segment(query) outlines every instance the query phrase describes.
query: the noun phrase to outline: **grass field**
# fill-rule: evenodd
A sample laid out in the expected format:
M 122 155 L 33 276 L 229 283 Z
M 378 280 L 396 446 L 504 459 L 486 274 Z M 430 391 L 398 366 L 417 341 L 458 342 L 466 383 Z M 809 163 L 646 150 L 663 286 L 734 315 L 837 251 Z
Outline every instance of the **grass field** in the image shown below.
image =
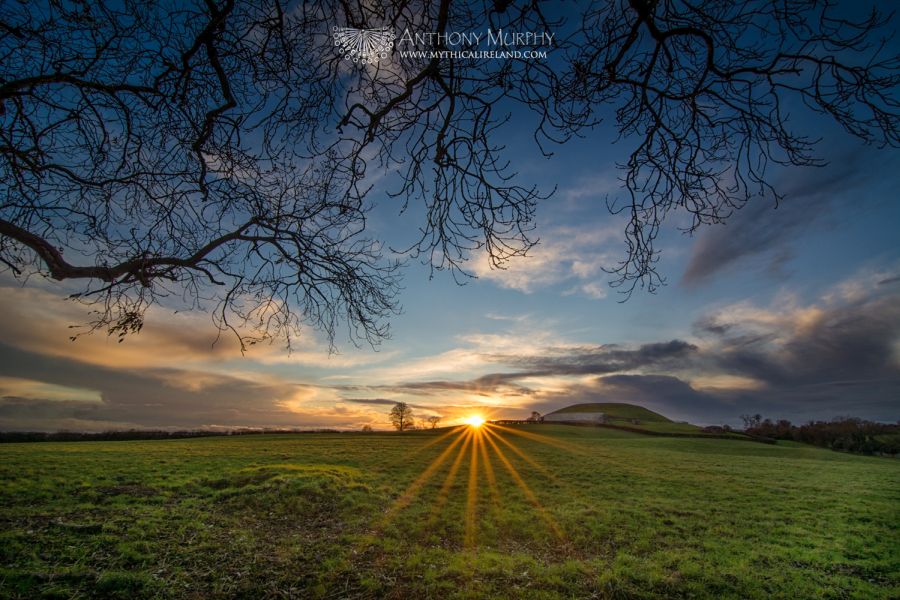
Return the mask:
M 652 432 L 700 435 L 704 435 L 702 428 L 692 424 L 687 423 L 650 421 L 641 421 L 637 424 L 633 424 L 623 419 L 609 419 L 608 424 L 630 427 L 636 429 L 640 429 Z M 740 434 L 732 434 L 736 437 L 747 437 Z
M 9 444 L 0 447 L 0 596 L 6 598 L 72 597 L 247 598 L 869 598 L 900 598 L 900 461 L 849 455 L 788 443 L 769 445 L 733 440 L 650 437 L 607 429 L 556 425 L 388 434 L 313 434 L 154 441 Z

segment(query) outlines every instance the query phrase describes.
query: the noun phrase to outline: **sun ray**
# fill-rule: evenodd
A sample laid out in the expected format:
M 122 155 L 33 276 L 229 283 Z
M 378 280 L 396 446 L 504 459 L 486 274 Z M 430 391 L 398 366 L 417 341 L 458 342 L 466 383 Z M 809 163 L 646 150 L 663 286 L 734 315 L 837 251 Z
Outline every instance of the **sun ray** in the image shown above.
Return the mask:
M 454 434 L 462 432 L 466 426 L 464 425 L 458 425 L 452 427 L 447 431 L 435 438 L 413 449 L 402 457 L 401 461 L 405 463 L 406 462 L 417 454 L 437 444 Z
M 487 435 L 494 436 L 497 440 L 501 442 L 533 468 L 547 477 L 556 480 L 556 476 L 545 467 L 538 463 L 510 441 L 497 433 L 489 430 L 484 431 Z
M 551 446 L 562 449 L 574 454 L 596 460 L 600 460 L 613 464 L 618 468 L 637 473 L 640 470 L 632 465 L 625 464 L 617 458 L 615 454 L 605 450 L 602 446 L 596 445 L 592 447 L 588 450 L 573 444 L 550 438 L 544 435 L 492 423 L 486 423 L 486 425 L 496 432 L 508 433 Z
M 470 428 L 464 435 L 465 441 L 457 453 L 456 457 L 451 466 L 439 491 L 437 496 L 433 502 L 431 511 L 428 520 L 429 528 L 435 523 L 439 516 L 441 511 L 449 496 L 449 491 L 453 485 L 463 459 L 473 436 L 473 432 Z
M 565 540 L 564 534 L 537 497 L 521 476 L 518 471 L 505 455 L 496 443 L 490 437 L 486 437 L 486 441 L 490 444 L 494 451 L 513 479 L 516 484 L 522 491 L 526 497 L 556 537 L 560 540 Z
M 590 504 L 590 499 L 579 489 L 567 481 L 561 478 L 529 456 L 522 450 L 516 446 L 513 442 L 494 432 L 486 429 L 485 434 L 494 436 L 497 440 L 501 442 L 530 466 L 556 485 L 565 488 L 568 494 Z
M 523 437 L 548 445 L 580 455 L 586 456 L 588 453 L 584 449 L 572 444 L 558 440 L 537 433 L 522 431 L 522 430 L 492 423 L 490 427 L 515 435 Z
M 477 545 L 478 512 L 480 487 L 479 481 L 482 471 L 487 482 L 493 513 L 498 514 L 502 504 L 502 496 L 491 454 L 495 454 L 513 481 L 555 537 L 560 540 L 566 540 L 560 527 L 552 517 L 505 452 L 511 452 L 530 467 L 556 482 L 561 482 L 558 478 L 526 453 L 503 434 L 510 433 L 559 447 L 563 445 L 543 436 L 485 422 L 479 425 L 473 423 L 455 427 L 408 453 L 408 458 L 443 441 L 450 440 L 448 444 L 404 490 L 395 500 L 375 526 L 373 535 L 377 535 L 422 493 L 423 488 L 450 460 L 450 465 L 436 495 L 430 502 L 430 507 L 426 521 L 426 529 L 431 529 L 441 517 L 465 460 L 469 460 L 465 505 L 463 544 L 466 549 L 474 549 Z
M 500 509 L 500 494 L 493 466 L 487 451 L 487 445 L 484 440 L 484 437 L 479 437 L 478 443 L 485 474 L 487 479 L 492 502 L 495 509 Z
M 424 485 L 446 460 L 452 452 L 454 448 L 464 440 L 468 438 L 468 431 L 462 428 L 458 428 L 455 432 L 462 433 L 448 445 L 402 493 L 393 503 L 381 521 L 380 526 L 382 527 L 386 525 L 402 510 L 411 503 Z
M 482 443 L 482 439 L 484 434 L 482 429 L 474 431 L 474 437 L 471 447 L 466 509 L 465 523 L 464 546 L 472 549 L 475 545 L 476 515 L 477 505 L 478 481 L 478 446 Z

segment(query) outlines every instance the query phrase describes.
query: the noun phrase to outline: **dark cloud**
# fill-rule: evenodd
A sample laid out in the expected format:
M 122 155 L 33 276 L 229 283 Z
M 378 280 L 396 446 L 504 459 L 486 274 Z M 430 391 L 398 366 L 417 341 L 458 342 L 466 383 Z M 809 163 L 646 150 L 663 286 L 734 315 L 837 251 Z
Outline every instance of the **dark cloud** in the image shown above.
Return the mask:
M 595 375 L 620 372 L 639 368 L 683 366 L 697 349 L 695 345 L 679 340 L 646 344 L 634 349 L 628 349 L 615 345 L 556 348 L 549 348 L 539 355 L 492 354 L 483 356 L 486 360 L 512 367 L 515 371 L 492 373 L 465 380 L 435 380 L 406 382 L 378 388 L 400 393 L 416 392 L 425 393 L 455 391 L 471 393 L 486 396 L 531 396 L 535 391 L 520 382 L 528 378 L 562 376 Z
M 6 378 L 7 397 L 0 398 L 0 429 L 79 429 L 301 426 L 306 427 L 356 427 L 369 420 L 369 415 L 395 403 L 394 393 L 421 411 L 453 414 L 474 408 L 485 409 L 473 397 L 489 397 L 496 416 L 526 415 L 533 408 L 545 413 L 578 402 L 633 402 L 674 418 L 702 424 L 728 422 L 735 424 L 742 413 L 751 412 L 798 421 L 848 414 L 878 420 L 900 419 L 900 292 L 890 276 L 882 275 L 858 282 L 847 282 L 820 303 L 798 308 L 795 304 L 762 309 L 740 305 L 701 316 L 692 324 L 697 344 L 679 339 L 631 347 L 622 345 L 551 346 L 539 351 L 480 354 L 482 361 L 494 372 L 471 378 L 325 386 L 299 385 L 261 374 L 243 378 L 221 373 L 142 365 L 129 367 L 87 363 L 70 356 L 53 356 L 54 347 L 28 350 L 0 343 L 0 378 Z M 338 405 L 322 401 L 345 394 Z M 543 378 L 553 379 L 553 390 L 538 381 Z M 116 347 L 106 351 L 113 358 Z
M 0 398 L 0 429 L 55 429 L 71 426 L 82 430 L 132 427 L 153 428 L 185 428 L 217 426 L 238 426 L 264 427 L 353 425 L 359 420 L 352 415 L 318 414 L 311 412 L 294 412 L 283 405 L 307 388 L 296 385 L 250 381 L 224 375 L 167 369 L 118 369 L 88 364 L 65 358 L 43 355 L 0 344 L 0 375 L 56 385 L 98 391 L 100 402 L 10 397 Z
M 139 423 L 128 421 L 120 421 L 108 420 L 103 413 L 102 405 L 84 401 L 54 400 L 35 398 L 24 398 L 13 396 L 0 397 L 0 430 L 9 431 L 49 431 L 58 430 L 97 431 L 146 428 Z
M 666 342 L 645 344 L 634 350 L 615 345 L 595 346 L 575 348 L 549 348 L 542 355 L 514 356 L 497 354 L 488 356 L 488 359 L 520 368 L 519 377 L 532 376 L 575 375 L 605 374 L 640 368 L 672 366 L 684 363 L 697 350 L 696 346 L 681 340 L 674 340 Z
M 695 330 L 708 336 L 711 345 L 700 358 L 701 368 L 709 372 L 748 377 L 761 383 L 759 390 L 721 391 L 717 395 L 745 411 L 752 409 L 787 418 L 818 419 L 844 414 L 885 421 L 900 420 L 900 295 L 885 293 L 877 285 L 875 290 L 843 302 L 789 312 L 760 327 L 729 320 L 727 315 L 712 315 L 701 318 L 695 325 Z
M 523 414 L 532 409 L 546 412 L 580 402 L 628 402 L 641 404 L 676 419 L 704 424 L 722 422 L 738 423 L 741 413 L 752 412 L 797 420 L 820 419 L 848 413 L 865 418 L 891 421 L 900 418 L 900 366 L 897 354 L 900 347 L 900 295 L 883 286 L 860 284 L 845 297 L 836 297 L 806 308 L 785 307 L 781 314 L 777 310 L 729 311 L 701 316 L 694 324 L 694 332 L 704 340 L 702 347 L 680 340 L 642 345 L 634 350 L 617 345 L 547 348 L 544 352 L 526 355 L 493 354 L 488 357 L 492 362 L 505 364 L 511 369 L 467 380 L 411 382 L 392 386 L 396 391 L 422 393 L 463 391 L 488 395 L 510 395 L 509 391 L 530 397 L 528 405 L 519 409 Z M 596 375 L 590 383 L 574 382 L 563 384 L 564 390 L 549 393 L 537 386 L 529 387 L 528 378 Z
M 878 181 L 875 170 L 884 168 L 883 159 L 872 160 L 873 150 L 862 149 L 834 157 L 827 167 L 790 171 L 790 179 L 784 178 L 774 187 L 785 196 L 776 209 L 772 198 L 756 198 L 731 216 L 725 224 L 708 227 L 702 230 L 692 248 L 692 253 L 680 283 L 690 287 L 705 283 L 718 273 L 735 268 L 736 263 L 755 256 L 766 261 L 765 271 L 777 277 L 782 277 L 792 256 L 792 248 L 798 237 L 811 226 L 821 226 L 835 211 L 837 199 L 865 182 Z M 855 209 L 865 202 L 867 198 L 854 198 Z
M 734 326 L 730 323 L 724 323 L 717 321 L 714 315 L 704 315 L 695 320 L 693 327 L 694 332 L 699 335 L 710 334 L 724 335 Z
M 341 398 L 341 401 L 345 402 L 369 405 L 388 406 L 392 406 L 398 403 L 401 400 L 382 398 Z M 429 410 L 434 410 L 433 406 L 412 403 L 406 402 L 409 406 L 416 409 Z
M 821 309 L 805 316 L 803 324 L 786 323 L 774 326 L 770 332 L 756 335 L 743 335 L 735 324 L 718 334 L 714 362 L 729 373 L 751 376 L 773 386 L 794 386 L 826 383 L 830 381 L 856 381 L 889 379 L 900 377 L 896 353 L 896 345 L 900 336 L 900 297 L 892 295 L 871 298 L 852 304 Z
M 526 395 L 530 393 L 530 389 L 515 382 L 526 375 L 516 372 L 508 373 L 494 373 L 467 380 L 439 380 L 406 382 L 382 386 L 376 386 L 380 389 L 401 393 L 413 392 L 427 394 L 434 392 L 454 391 L 471 393 L 484 396 L 492 396 L 499 393 L 509 396 Z
M 726 398 L 695 389 L 688 383 L 677 377 L 669 375 L 642 375 L 621 374 L 599 377 L 589 384 L 578 384 L 562 393 L 540 394 L 533 407 L 540 412 L 546 413 L 571 404 L 588 403 L 620 402 L 638 404 L 676 420 L 687 420 L 697 423 L 712 423 L 736 419 L 734 408 Z
M 366 404 L 381 405 L 394 405 L 399 401 L 390 399 L 382 398 L 342 398 L 342 401 L 354 403 Z

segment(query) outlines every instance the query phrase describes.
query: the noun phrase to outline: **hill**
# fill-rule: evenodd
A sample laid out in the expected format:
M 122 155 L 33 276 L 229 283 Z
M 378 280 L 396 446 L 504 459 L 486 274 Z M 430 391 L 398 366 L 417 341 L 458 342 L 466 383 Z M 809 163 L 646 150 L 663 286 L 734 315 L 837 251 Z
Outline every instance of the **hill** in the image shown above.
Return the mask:
M 442 598 L 447 600 L 569 598 L 861 598 L 880 600 L 900 597 L 896 500 L 900 492 L 900 463 L 894 460 L 844 454 L 790 442 L 768 445 L 695 438 L 650 437 L 611 428 L 542 424 L 396 433 L 226 436 L 176 440 L 74 443 L 58 442 L 0 444 L 0 598 L 126 598 L 140 600 L 195 598 Z
M 584 403 L 582 404 L 576 404 L 548 413 L 545 417 L 553 415 L 564 415 L 568 413 L 603 413 L 611 420 L 625 420 L 636 419 L 641 421 L 673 423 L 674 422 L 662 415 L 641 406 L 625 403 Z
M 721 438 L 721 434 L 706 434 L 701 427 L 687 423 L 676 422 L 658 413 L 638 405 L 626 403 L 582 403 L 568 406 L 544 415 L 545 421 L 566 423 L 567 422 L 590 423 L 602 426 L 624 428 L 640 433 L 690 435 L 702 436 L 713 435 Z M 728 433 L 726 437 L 737 437 L 746 438 L 742 434 Z

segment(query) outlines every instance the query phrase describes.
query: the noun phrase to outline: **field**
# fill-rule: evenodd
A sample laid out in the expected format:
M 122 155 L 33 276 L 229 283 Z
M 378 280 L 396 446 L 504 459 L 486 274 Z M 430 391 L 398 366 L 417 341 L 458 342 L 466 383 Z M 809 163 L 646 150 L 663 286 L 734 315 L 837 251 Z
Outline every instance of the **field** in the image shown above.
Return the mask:
M 856 456 L 788 443 L 769 445 L 737 440 L 650 437 L 608 429 L 547 424 L 517 427 L 466 428 L 398 434 L 311 434 L 156 441 L 7 444 L 0 446 L 0 595 L 4 598 L 74 597 L 169 598 L 704 598 L 900 598 L 900 461 Z

